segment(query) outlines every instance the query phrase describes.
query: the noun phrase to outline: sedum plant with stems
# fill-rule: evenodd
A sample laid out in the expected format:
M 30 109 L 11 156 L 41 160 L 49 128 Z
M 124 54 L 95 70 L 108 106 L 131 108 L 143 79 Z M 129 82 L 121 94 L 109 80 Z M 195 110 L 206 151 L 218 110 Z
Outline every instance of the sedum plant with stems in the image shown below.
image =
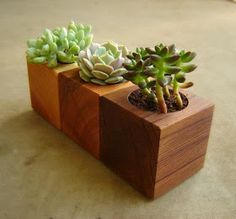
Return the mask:
M 181 88 L 189 88 L 194 84 L 191 82 L 185 82 L 186 78 L 186 74 L 191 72 L 195 70 L 197 66 L 189 63 L 196 57 L 196 53 L 188 51 L 180 50 L 176 49 L 175 45 L 167 46 L 163 44 L 159 44 L 152 48 L 137 48 L 135 52 L 127 56 L 130 61 L 129 63 L 124 65 L 128 72 L 122 76 L 126 79 L 130 81 L 139 86 L 142 92 L 148 99 L 148 101 L 153 101 L 157 104 L 159 104 L 160 111 L 163 113 L 167 113 L 168 109 L 165 100 L 170 98 L 170 87 L 172 87 L 174 98 L 177 105 L 179 109 L 183 109 L 183 102 L 179 90 Z
M 121 65 L 127 60 L 126 55 L 128 55 L 128 50 L 125 46 L 117 44 L 113 42 L 106 42 L 102 44 L 92 43 L 92 45 L 84 51 L 81 51 L 79 54 L 78 64 L 80 69 L 80 76 L 83 81 L 101 85 L 113 84 L 120 83 L 124 81 L 123 74 L 127 73 L 127 70 Z
M 72 21 L 68 26 L 68 28 L 63 27 L 59 27 L 53 30 L 46 29 L 42 35 L 36 39 L 31 39 L 27 41 L 28 48 L 26 54 L 27 52 L 27 58 L 28 62 L 34 63 L 41 64 L 47 63 L 48 67 L 56 67 L 60 63 L 73 63 L 77 61 L 79 52 L 89 47 L 92 41 L 93 37 L 91 33 L 91 25 L 76 24 Z

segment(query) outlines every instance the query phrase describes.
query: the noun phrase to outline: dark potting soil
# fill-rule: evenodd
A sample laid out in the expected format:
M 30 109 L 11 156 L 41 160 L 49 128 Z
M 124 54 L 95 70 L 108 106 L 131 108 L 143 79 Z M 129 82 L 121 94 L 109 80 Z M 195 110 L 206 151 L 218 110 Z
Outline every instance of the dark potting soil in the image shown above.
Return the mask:
M 144 110 L 156 112 L 160 112 L 159 105 L 152 101 L 148 101 L 146 97 L 146 96 L 143 95 L 140 89 L 133 91 L 128 97 L 129 102 L 139 108 Z M 175 100 L 172 89 L 170 91 L 171 96 L 168 100 L 165 96 L 165 100 L 168 110 L 168 112 L 172 112 L 179 111 L 187 107 L 188 103 L 188 99 L 187 98 L 184 94 L 180 93 L 183 103 L 183 108 L 181 109 L 180 110 L 175 102 Z

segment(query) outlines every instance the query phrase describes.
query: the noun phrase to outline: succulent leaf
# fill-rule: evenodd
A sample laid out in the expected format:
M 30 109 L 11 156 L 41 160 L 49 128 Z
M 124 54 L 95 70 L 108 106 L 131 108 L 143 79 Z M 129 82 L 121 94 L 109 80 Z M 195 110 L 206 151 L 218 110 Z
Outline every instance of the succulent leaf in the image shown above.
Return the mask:
M 92 77 L 91 82 L 98 85 L 106 85 L 106 84 L 103 80 L 95 79 L 97 78 L 93 78 Z
M 117 69 L 110 73 L 111 78 L 112 77 L 116 76 L 120 76 L 126 73 L 127 71 L 127 70 L 123 68 L 118 68 L 120 69 Z
M 115 77 L 111 77 L 105 80 L 105 83 L 110 84 L 116 84 L 122 82 L 124 80 L 122 76 L 113 76 Z
M 196 54 L 195 52 L 189 52 L 191 51 L 187 52 L 181 56 L 181 58 L 182 62 L 186 63 L 191 61 L 195 58 Z
M 188 73 L 194 71 L 197 67 L 198 66 L 194 64 L 190 64 L 188 65 L 182 66 L 182 71 L 186 73 Z
M 101 71 L 96 70 L 92 70 L 92 73 L 94 77 L 101 80 L 105 80 L 109 78 L 109 75 Z

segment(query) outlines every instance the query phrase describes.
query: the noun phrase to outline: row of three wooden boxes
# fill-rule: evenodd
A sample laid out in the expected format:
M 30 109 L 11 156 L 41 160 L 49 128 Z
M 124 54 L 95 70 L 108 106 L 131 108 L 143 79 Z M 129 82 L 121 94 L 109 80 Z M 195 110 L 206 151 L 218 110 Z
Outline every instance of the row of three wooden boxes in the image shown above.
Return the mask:
M 166 114 L 160 114 L 139 109 L 129 103 L 127 98 L 129 94 L 137 88 L 128 82 L 114 85 L 101 86 L 82 82 L 78 74 L 79 70 L 77 64 L 61 65 L 53 69 L 49 68 L 45 65 L 28 63 L 28 72 L 32 107 L 49 122 L 57 128 L 61 130 L 96 158 L 100 160 L 117 174 L 126 180 L 135 188 L 146 196 L 150 198 L 158 197 L 177 185 L 195 173 L 203 167 L 213 112 L 213 106 L 210 102 L 191 94 L 187 94 L 189 103 L 187 108 L 178 112 Z

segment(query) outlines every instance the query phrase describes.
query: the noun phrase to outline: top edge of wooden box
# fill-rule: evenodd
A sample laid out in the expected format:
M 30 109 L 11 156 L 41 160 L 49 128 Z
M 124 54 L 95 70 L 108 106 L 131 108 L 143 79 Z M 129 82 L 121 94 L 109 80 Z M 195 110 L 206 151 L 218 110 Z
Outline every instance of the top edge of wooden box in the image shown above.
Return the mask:
M 85 82 L 78 76 L 80 75 L 75 75 L 72 77 L 68 76 L 68 75 L 63 73 L 62 75 L 68 78 L 69 77 L 74 82 L 78 84 L 78 86 L 82 86 L 82 87 L 91 91 L 95 93 L 99 96 L 103 96 L 109 94 L 110 94 L 121 89 L 127 88 L 133 85 L 132 84 L 131 82 L 126 82 L 110 85 L 98 85 L 91 83 Z
M 121 107 L 125 110 L 130 112 L 136 116 L 143 119 L 147 122 L 151 123 L 155 126 L 162 130 L 169 127 L 170 126 L 179 122 L 181 122 L 185 119 L 192 116 L 205 110 L 209 110 L 213 111 L 214 107 L 214 104 L 210 101 L 204 98 L 200 97 L 196 95 L 191 92 L 185 90 L 181 90 L 181 94 L 182 92 L 188 99 L 188 106 L 184 109 L 179 111 L 167 113 L 167 114 L 153 112 L 151 111 L 147 111 L 139 108 L 133 105 L 128 101 L 128 97 L 133 91 L 138 89 L 138 87 L 134 85 L 120 90 L 114 93 L 111 93 L 104 96 L 104 98 L 105 98 Z
M 69 71 L 73 69 L 78 69 L 78 65 L 77 63 L 65 64 L 60 64 L 57 66 L 53 68 L 48 67 L 47 64 L 39 64 L 31 63 L 27 61 L 27 65 L 34 68 L 42 68 L 42 69 L 55 72 L 55 74 L 57 74 Z

